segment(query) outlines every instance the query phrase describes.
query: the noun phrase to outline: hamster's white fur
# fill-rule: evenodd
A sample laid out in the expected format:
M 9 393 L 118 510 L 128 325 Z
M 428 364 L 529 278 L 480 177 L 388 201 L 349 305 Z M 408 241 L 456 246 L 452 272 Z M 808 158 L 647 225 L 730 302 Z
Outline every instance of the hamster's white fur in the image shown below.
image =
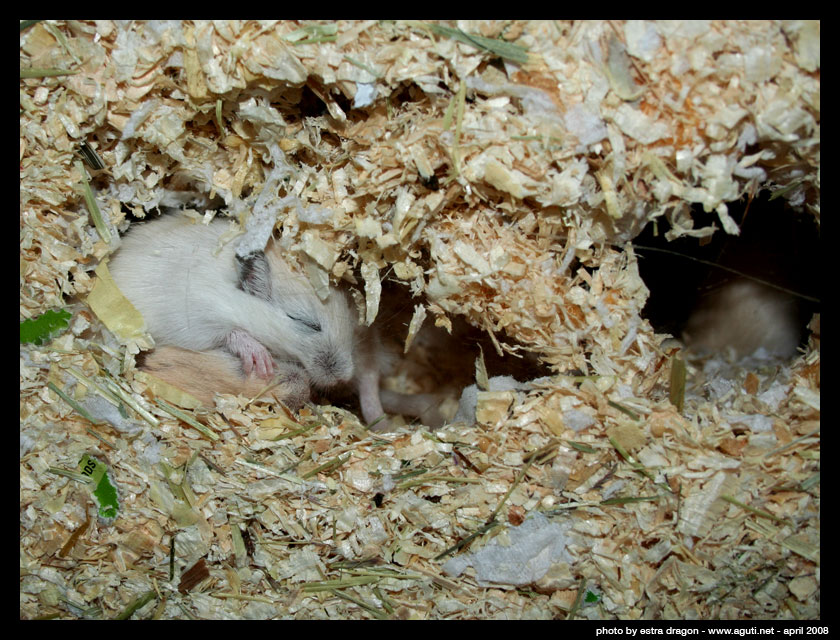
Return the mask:
M 121 247 L 108 266 L 117 285 L 145 318 L 149 332 L 158 344 L 178 346 L 197 351 L 226 347 L 241 357 L 248 373 L 250 369 L 246 357 L 254 347 L 248 336 L 267 349 L 275 358 L 301 362 L 315 385 L 327 388 L 353 377 L 353 350 L 356 315 L 344 293 L 333 289 L 326 301 L 321 301 L 305 276 L 292 270 L 282 257 L 278 244 L 271 240 L 264 253 L 271 271 L 265 299 L 240 289 L 238 264 L 233 243 L 228 243 L 218 251 L 219 238 L 228 226 L 223 221 L 205 225 L 177 215 L 165 215 L 159 219 L 139 225 L 125 236 Z
M 375 338 L 359 339 L 363 332 L 347 294 L 334 288 L 323 302 L 306 277 L 290 267 L 274 239 L 269 241 L 262 266 L 267 266 L 267 273 L 257 269 L 251 274 L 257 282 L 250 291 L 243 290 L 242 267 L 231 242 L 219 249 L 219 238 L 228 225 L 221 221 L 205 225 L 178 215 L 166 215 L 130 230 L 108 268 L 122 292 L 142 314 L 157 345 L 177 347 L 198 353 L 224 349 L 240 358 L 242 366 L 237 373 L 234 362 L 217 353 L 207 361 L 205 356 L 171 352 L 157 359 L 158 366 L 173 365 L 176 376 L 208 366 L 221 379 L 241 378 L 235 386 L 243 391 L 242 380 L 248 380 L 253 369 L 263 378 L 269 378 L 276 367 L 282 371 L 300 362 L 311 384 L 322 389 L 352 381 L 359 394 L 365 420 L 371 423 L 382 415 Z M 388 424 L 381 422 L 380 431 Z
M 721 353 L 730 349 L 738 359 L 750 356 L 763 349 L 766 356 L 789 358 L 795 355 L 799 337 L 796 306 L 792 296 L 767 286 L 745 279 L 738 279 L 724 285 L 706 297 L 692 314 L 684 330 L 683 338 L 690 348 L 699 353 Z

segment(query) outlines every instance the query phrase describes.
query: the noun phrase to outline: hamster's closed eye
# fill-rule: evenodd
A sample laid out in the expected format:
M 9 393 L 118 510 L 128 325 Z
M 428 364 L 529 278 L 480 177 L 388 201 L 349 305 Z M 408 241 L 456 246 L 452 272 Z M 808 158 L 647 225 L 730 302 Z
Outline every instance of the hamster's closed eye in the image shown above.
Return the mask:
M 300 324 L 308 330 L 314 332 L 321 332 L 322 328 L 321 324 L 317 321 L 312 319 L 294 316 L 287 313 L 286 315 L 292 320 Z

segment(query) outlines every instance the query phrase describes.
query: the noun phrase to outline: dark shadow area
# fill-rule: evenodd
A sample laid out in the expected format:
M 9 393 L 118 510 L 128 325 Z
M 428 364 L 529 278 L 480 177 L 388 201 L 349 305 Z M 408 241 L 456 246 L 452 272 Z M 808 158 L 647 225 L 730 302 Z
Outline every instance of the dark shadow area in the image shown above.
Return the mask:
M 802 342 L 807 338 L 807 324 L 813 313 L 819 312 L 822 284 L 820 229 L 810 214 L 796 212 L 786 205 L 783 199 L 770 200 L 768 191 L 761 191 L 748 206 L 747 199 L 729 204 L 729 215 L 740 225 L 740 236 L 727 235 L 722 229 L 716 213 L 704 213 L 699 205 L 692 212 L 697 228 L 714 224 L 719 228 L 710 238 L 701 239 L 684 237 L 668 242 L 665 237 L 669 224 L 662 218 L 648 225 L 632 242 L 638 257 L 639 273 L 651 292 L 643 313 L 656 330 L 679 337 L 692 311 L 706 297 L 724 284 L 740 277 L 755 278 L 791 291 L 800 321 Z

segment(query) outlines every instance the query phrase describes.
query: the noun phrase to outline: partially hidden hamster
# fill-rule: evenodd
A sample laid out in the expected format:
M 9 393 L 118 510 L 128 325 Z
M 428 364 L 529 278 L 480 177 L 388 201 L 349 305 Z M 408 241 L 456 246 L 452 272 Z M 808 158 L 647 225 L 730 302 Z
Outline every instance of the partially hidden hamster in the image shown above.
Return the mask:
M 721 353 L 730 349 L 738 360 L 755 354 L 767 357 L 789 358 L 795 355 L 800 337 L 800 329 L 797 323 L 797 308 L 792 296 L 768 286 L 746 279 L 736 279 L 721 286 L 703 298 L 688 320 L 682 338 L 692 350 L 699 353 Z
M 233 375 L 247 382 L 253 374 L 266 381 L 272 377 L 276 368 L 286 379 L 296 366 L 301 367 L 311 386 L 324 390 L 350 382 L 358 393 L 364 419 L 370 424 L 384 415 L 379 395 L 379 374 L 375 342 L 358 323 L 357 314 L 345 292 L 334 288 L 323 302 L 305 276 L 292 268 L 282 255 L 281 247 L 272 237 L 265 250 L 243 258 L 236 255 L 234 242 L 219 248 L 219 239 L 228 226 L 219 220 L 206 225 L 172 213 L 139 225 L 128 233 L 108 266 L 118 287 L 143 316 L 156 345 L 176 347 L 210 356 L 189 356 L 180 352 L 172 365 L 187 371 L 212 363 L 221 380 Z M 239 358 L 242 372 L 237 372 L 233 362 L 211 351 L 221 349 Z M 174 352 L 158 360 L 159 365 L 168 363 Z M 388 427 L 387 421 L 379 422 L 379 431 Z

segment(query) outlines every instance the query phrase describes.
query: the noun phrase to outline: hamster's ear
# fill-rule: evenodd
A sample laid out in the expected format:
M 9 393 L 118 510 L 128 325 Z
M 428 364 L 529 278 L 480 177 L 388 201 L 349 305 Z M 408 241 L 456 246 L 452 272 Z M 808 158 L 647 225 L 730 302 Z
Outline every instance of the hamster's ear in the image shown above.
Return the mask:
M 271 276 L 269 264 L 264 252 L 260 251 L 243 256 L 236 255 L 238 266 L 238 288 L 256 297 L 269 301 L 271 297 Z

